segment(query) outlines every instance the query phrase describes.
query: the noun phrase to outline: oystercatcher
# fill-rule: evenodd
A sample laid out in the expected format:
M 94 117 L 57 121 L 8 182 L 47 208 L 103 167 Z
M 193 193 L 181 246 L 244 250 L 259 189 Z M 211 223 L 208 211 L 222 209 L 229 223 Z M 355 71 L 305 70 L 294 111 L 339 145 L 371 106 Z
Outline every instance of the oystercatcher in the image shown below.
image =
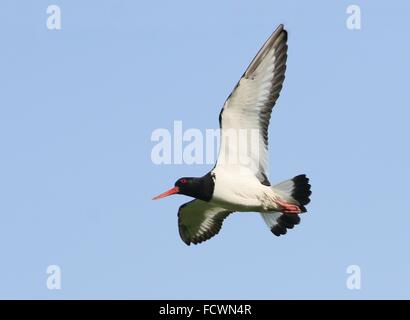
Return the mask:
M 158 199 L 175 194 L 187 195 L 196 199 L 182 205 L 178 212 L 179 235 L 187 245 L 200 243 L 211 238 L 218 233 L 225 218 L 233 212 L 259 212 L 273 234 L 279 236 L 287 233 L 287 229 L 291 229 L 300 222 L 299 214 L 306 212 L 305 205 L 309 203 L 311 194 L 309 180 L 304 174 L 272 186 L 267 177 L 268 153 L 268 128 L 272 109 L 280 93 L 285 76 L 287 53 L 287 32 L 281 24 L 267 40 L 250 64 L 223 106 L 219 118 L 221 131 L 220 150 L 216 164 L 210 172 L 201 178 L 187 177 L 176 180 L 174 187 L 153 199 Z M 254 130 L 258 139 L 234 140 L 229 132 L 237 132 L 242 131 L 248 132 Z M 253 149 L 257 145 L 257 152 Z

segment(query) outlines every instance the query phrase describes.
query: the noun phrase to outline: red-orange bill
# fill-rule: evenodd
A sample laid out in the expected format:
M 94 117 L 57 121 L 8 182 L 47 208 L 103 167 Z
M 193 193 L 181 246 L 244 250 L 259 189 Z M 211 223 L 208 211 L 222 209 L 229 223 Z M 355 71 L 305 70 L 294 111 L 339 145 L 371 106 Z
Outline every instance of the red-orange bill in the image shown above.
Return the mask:
M 174 187 L 169 190 L 153 198 L 153 200 L 161 199 L 162 198 L 175 194 L 179 192 L 179 188 L 178 187 Z

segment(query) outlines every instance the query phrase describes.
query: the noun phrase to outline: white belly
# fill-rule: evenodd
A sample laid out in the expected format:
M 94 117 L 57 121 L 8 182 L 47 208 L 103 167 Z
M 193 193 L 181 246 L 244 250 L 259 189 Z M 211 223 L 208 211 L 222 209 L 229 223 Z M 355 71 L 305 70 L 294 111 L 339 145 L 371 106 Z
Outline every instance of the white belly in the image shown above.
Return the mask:
M 258 212 L 271 212 L 280 209 L 274 200 L 278 197 L 272 189 L 272 188 L 261 184 L 259 180 L 250 172 L 243 172 L 239 175 L 237 171 L 234 172 L 230 171 L 214 169 L 215 177 L 215 185 L 212 202 L 232 211 L 243 211 L 247 212 L 251 211 Z

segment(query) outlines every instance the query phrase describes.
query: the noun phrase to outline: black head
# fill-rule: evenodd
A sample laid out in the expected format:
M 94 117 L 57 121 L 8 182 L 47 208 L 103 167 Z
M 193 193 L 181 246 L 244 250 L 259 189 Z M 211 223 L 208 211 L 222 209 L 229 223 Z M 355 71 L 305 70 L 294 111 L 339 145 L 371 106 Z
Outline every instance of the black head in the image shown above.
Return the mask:
M 174 194 L 181 194 L 189 196 L 201 200 L 208 201 L 212 198 L 214 187 L 214 181 L 211 175 L 212 174 L 208 174 L 201 178 L 185 177 L 181 178 L 176 181 L 173 188 L 161 194 L 153 199 L 158 199 Z

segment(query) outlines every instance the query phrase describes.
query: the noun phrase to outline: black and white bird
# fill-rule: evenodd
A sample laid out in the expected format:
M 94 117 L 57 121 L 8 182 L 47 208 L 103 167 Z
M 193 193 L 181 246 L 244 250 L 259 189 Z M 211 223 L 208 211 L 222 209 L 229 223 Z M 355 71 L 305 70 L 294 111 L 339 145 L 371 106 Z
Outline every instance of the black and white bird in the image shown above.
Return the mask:
M 280 93 L 285 76 L 287 56 L 287 32 L 281 24 L 267 40 L 255 57 L 224 104 L 219 117 L 221 132 L 219 156 L 215 167 L 203 177 L 197 178 L 187 177 L 178 179 L 173 188 L 153 198 L 158 199 L 174 194 L 181 194 L 196 198 L 179 207 L 178 218 L 179 232 L 182 239 L 187 245 L 200 243 L 211 238 L 220 231 L 224 219 L 234 212 L 259 212 L 273 234 L 277 236 L 283 235 L 300 222 L 299 214 L 306 212 L 305 206 L 309 203 L 311 194 L 309 180 L 304 174 L 272 186 L 267 177 L 268 153 L 268 129 L 272 109 Z M 233 130 L 249 132 L 257 130 L 256 139 L 247 139 L 239 142 L 227 133 Z M 257 143 L 257 152 L 254 151 Z

